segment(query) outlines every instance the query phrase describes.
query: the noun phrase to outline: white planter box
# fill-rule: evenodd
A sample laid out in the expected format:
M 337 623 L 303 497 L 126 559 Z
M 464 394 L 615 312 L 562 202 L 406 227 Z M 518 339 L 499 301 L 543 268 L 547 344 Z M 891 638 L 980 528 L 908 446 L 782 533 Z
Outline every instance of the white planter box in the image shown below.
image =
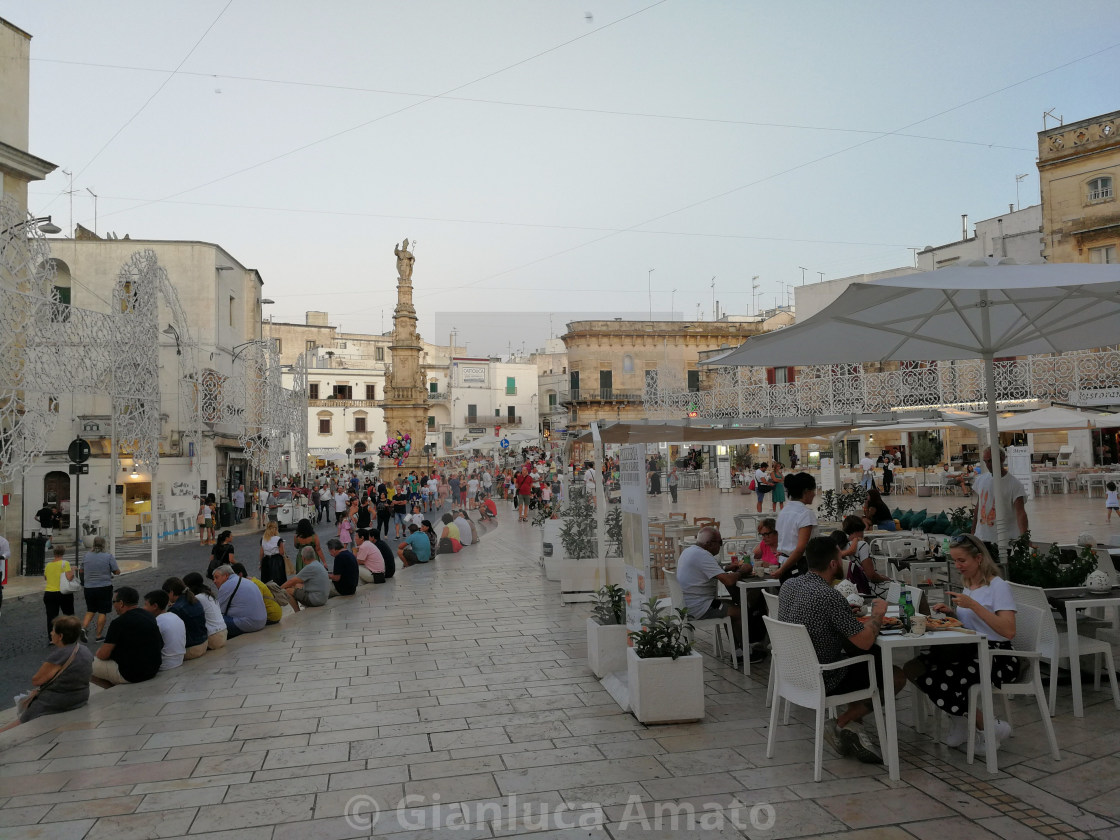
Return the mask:
M 542 542 L 541 555 L 547 580 L 559 582 L 561 577 L 563 553 L 563 548 L 560 538 L 560 529 L 562 525 L 562 520 L 545 520 L 542 526 Z
M 629 704 L 636 718 L 644 724 L 689 722 L 702 719 L 704 715 L 703 661 L 701 655 L 695 652 L 675 660 L 666 658 L 640 659 L 631 647 L 626 649 L 627 661 Z
M 623 671 L 627 668 L 626 653 L 627 649 L 627 627 L 623 625 L 602 625 L 592 618 L 587 618 L 587 653 L 588 665 L 596 677 L 601 679 L 611 673 Z

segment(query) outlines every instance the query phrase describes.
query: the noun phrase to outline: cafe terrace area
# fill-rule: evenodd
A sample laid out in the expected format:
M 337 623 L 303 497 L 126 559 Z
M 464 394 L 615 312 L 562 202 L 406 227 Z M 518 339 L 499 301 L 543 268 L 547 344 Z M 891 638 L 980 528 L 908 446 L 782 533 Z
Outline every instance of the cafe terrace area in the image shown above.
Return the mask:
M 1014 700 L 1014 735 L 1000 747 L 996 774 L 911 728 L 911 688 L 899 696 L 900 781 L 890 781 L 886 768 L 839 758 L 826 746 L 821 782 L 813 782 L 813 713 L 794 708 L 789 725 L 780 726 L 774 758 L 765 758 L 767 663 L 752 666 L 750 677 L 715 658 L 703 636 L 706 713 L 701 723 L 646 727 L 619 708 L 586 667 L 586 604 L 560 605 L 559 585 L 546 581 L 538 564 L 539 532 L 503 507 L 499 525 L 475 548 L 397 573 L 395 581 L 296 615 L 142 685 L 97 692 L 86 708 L 33 721 L 0 736 L 0 836 L 25 838 L 228 838 L 232 840 L 314 840 L 363 836 L 572 838 L 657 836 L 911 838 L 1120 838 L 1120 720 L 1105 682 L 1098 692 L 1086 678 L 1084 718 L 1073 717 L 1070 685 L 1061 685 L 1054 724 L 1062 760 L 1052 759 L 1032 698 Z M 1079 495 L 1046 495 L 1027 504 L 1035 531 L 1064 542 L 1086 529 L 1105 535 L 1102 499 Z M 731 523 L 753 498 L 708 489 L 682 492 L 678 510 Z M 671 508 L 667 495 L 650 498 L 650 513 L 665 516 Z M 933 498 L 931 509 L 960 502 Z

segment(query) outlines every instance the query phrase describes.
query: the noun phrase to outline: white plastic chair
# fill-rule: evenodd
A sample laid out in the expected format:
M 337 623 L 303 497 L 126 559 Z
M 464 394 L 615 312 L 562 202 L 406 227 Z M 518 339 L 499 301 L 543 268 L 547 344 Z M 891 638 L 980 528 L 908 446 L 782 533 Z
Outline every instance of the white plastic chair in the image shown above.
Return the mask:
M 1044 622 L 1043 610 L 1028 604 L 1017 604 L 1015 636 L 1011 641 L 1012 650 L 991 649 L 990 654 L 993 659 L 998 656 L 1015 656 L 1029 663 L 1029 668 L 1024 670 L 1016 682 L 1006 682 L 1000 687 L 992 687 L 993 695 L 1003 695 L 1008 719 L 1010 715 L 1009 697 L 1019 695 L 1033 695 L 1036 700 L 1041 720 L 1049 742 L 1053 759 L 1058 762 L 1061 758 L 1041 677 L 1039 643 Z M 976 734 L 976 712 L 980 688 L 978 684 L 970 688 L 967 718 L 968 724 L 967 761 L 973 763 Z M 994 725 L 993 721 L 987 721 L 985 725 Z M 1028 672 L 1031 678 L 1023 679 Z
M 732 624 L 730 617 L 703 620 L 693 617 L 689 618 L 695 629 L 710 632 L 713 638 L 713 648 L 717 658 L 722 658 L 724 654 L 723 637 L 726 637 L 727 649 L 735 668 L 739 668 L 738 659 L 735 653 L 735 648 Z M 665 576 L 668 586 L 673 607 L 677 609 L 685 607 L 683 591 L 680 585 L 675 571 L 665 569 Z
M 1050 605 L 1042 588 L 1009 583 L 1017 606 L 1033 606 L 1042 612 L 1037 650 L 1042 658 L 1048 662 L 1050 671 L 1049 684 L 1049 708 L 1051 716 L 1055 714 L 1057 694 L 1057 678 L 1061 660 L 1069 660 L 1069 631 L 1058 631 Z M 1120 696 L 1112 653 L 1111 645 L 1098 639 L 1081 636 L 1079 640 L 1079 657 L 1094 656 L 1094 690 L 1100 690 L 1102 658 L 1110 679 L 1114 705 L 1120 709 Z M 1070 663 L 1072 679 L 1080 679 L 1080 663 Z
M 771 618 L 778 619 L 779 612 L 780 594 L 763 589 L 762 593 L 768 614 Z M 766 700 L 766 707 L 770 707 L 774 699 L 774 695 L 776 680 L 776 669 L 772 660 L 769 672 Z
M 860 700 L 872 700 L 874 720 L 880 743 L 885 742 L 881 702 L 879 697 L 873 655 L 866 654 L 822 665 L 819 661 L 806 627 L 799 624 L 778 621 L 767 616 L 764 620 L 772 646 L 772 670 L 777 672 L 774 701 L 771 707 L 766 756 L 772 759 L 781 700 L 816 711 L 815 734 L 814 781 L 820 782 L 822 773 L 825 713 L 828 708 Z M 824 677 L 826 672 L 840 668 L 865 666 L 869 671 L 869 688 L 840 695 L 826 694 Z

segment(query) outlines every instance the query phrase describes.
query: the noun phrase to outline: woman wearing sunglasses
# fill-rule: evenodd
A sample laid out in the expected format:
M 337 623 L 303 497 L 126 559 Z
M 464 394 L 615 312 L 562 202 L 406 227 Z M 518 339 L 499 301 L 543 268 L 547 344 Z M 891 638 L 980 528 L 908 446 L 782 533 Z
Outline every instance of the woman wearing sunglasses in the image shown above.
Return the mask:
M 778 566 L 780 561 L 777 554 L 778 534 L 776 527 L 776 520 L 772 518 L 765 518 L 759 524 L 757 530 L 760 540 L 753 553 L 753 559 L 767 571 Z
M 938 603 L 932 609 L 958 618 L 965 627 L 986 635 L 990 649 L 1010 650 L 1016 630 L 1016 606 L 1009 585 L 999 575 L 999 571 L 982 541 L 974 535 L 963 533 L 950 541 L 950 556 L 963 582 L 963 593 L 948 593 L 954 602 L 953 608 Z M 904 666 L 905 675 L 920 690 L 927 694 L 937 707 L 951 716 L 952 724 L 944 743 L 950 746 L 961 746 L 967 738 L 967 713 L 969 688 L 979 682 L 979 665 L 974 645 L 946 645 L 933 647 Z M 991 674 L 993 685 L 997 687 L 1016 680 L 1020 669 L 1019 658 L 1007 656 L 992 657 Z M 1007 721 L 995 720 L 997 744 L 1010 735 L 1011 728 Z M 977 710 L 977 729 L 984 730 L 985 721 Z M 984 743 L 981 739 L 976 746 L 977 754 L 984 755 Z

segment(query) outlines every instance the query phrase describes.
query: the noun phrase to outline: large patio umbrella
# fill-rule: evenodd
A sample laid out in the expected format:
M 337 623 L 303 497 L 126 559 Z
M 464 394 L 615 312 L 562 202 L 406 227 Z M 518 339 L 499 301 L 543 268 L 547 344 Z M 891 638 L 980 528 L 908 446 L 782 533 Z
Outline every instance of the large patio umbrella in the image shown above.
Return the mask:
M 741 347 L 703 363 L 718 366 L 784 366 L 847 362 L 983 359 L 989 440 L 993 443 L 993 489 L 996 496 L 998 541 L 1003 552 L 1010 512 L 1002 499 L 998 436 L 994 358 L 1000 357 L 1063 352 L 1120 344 L 1120 266 L 1077 264 L 1018 265 L 1006 260 L 978 261 L 963 266 L 850 285 L 830 306 L 801 323 L 747 340 Z
M 1047 431 L 1060 431 L 1086 429 L 1097 426 L 1097 419 L 1102 415 L 1056 406 L 1025 412 L 1001 415 L 996 423 L 1000 432 L 1017 431 L 1034 432 Z M 979 427 L 978 423 L 970 421 L 969 425 Z

